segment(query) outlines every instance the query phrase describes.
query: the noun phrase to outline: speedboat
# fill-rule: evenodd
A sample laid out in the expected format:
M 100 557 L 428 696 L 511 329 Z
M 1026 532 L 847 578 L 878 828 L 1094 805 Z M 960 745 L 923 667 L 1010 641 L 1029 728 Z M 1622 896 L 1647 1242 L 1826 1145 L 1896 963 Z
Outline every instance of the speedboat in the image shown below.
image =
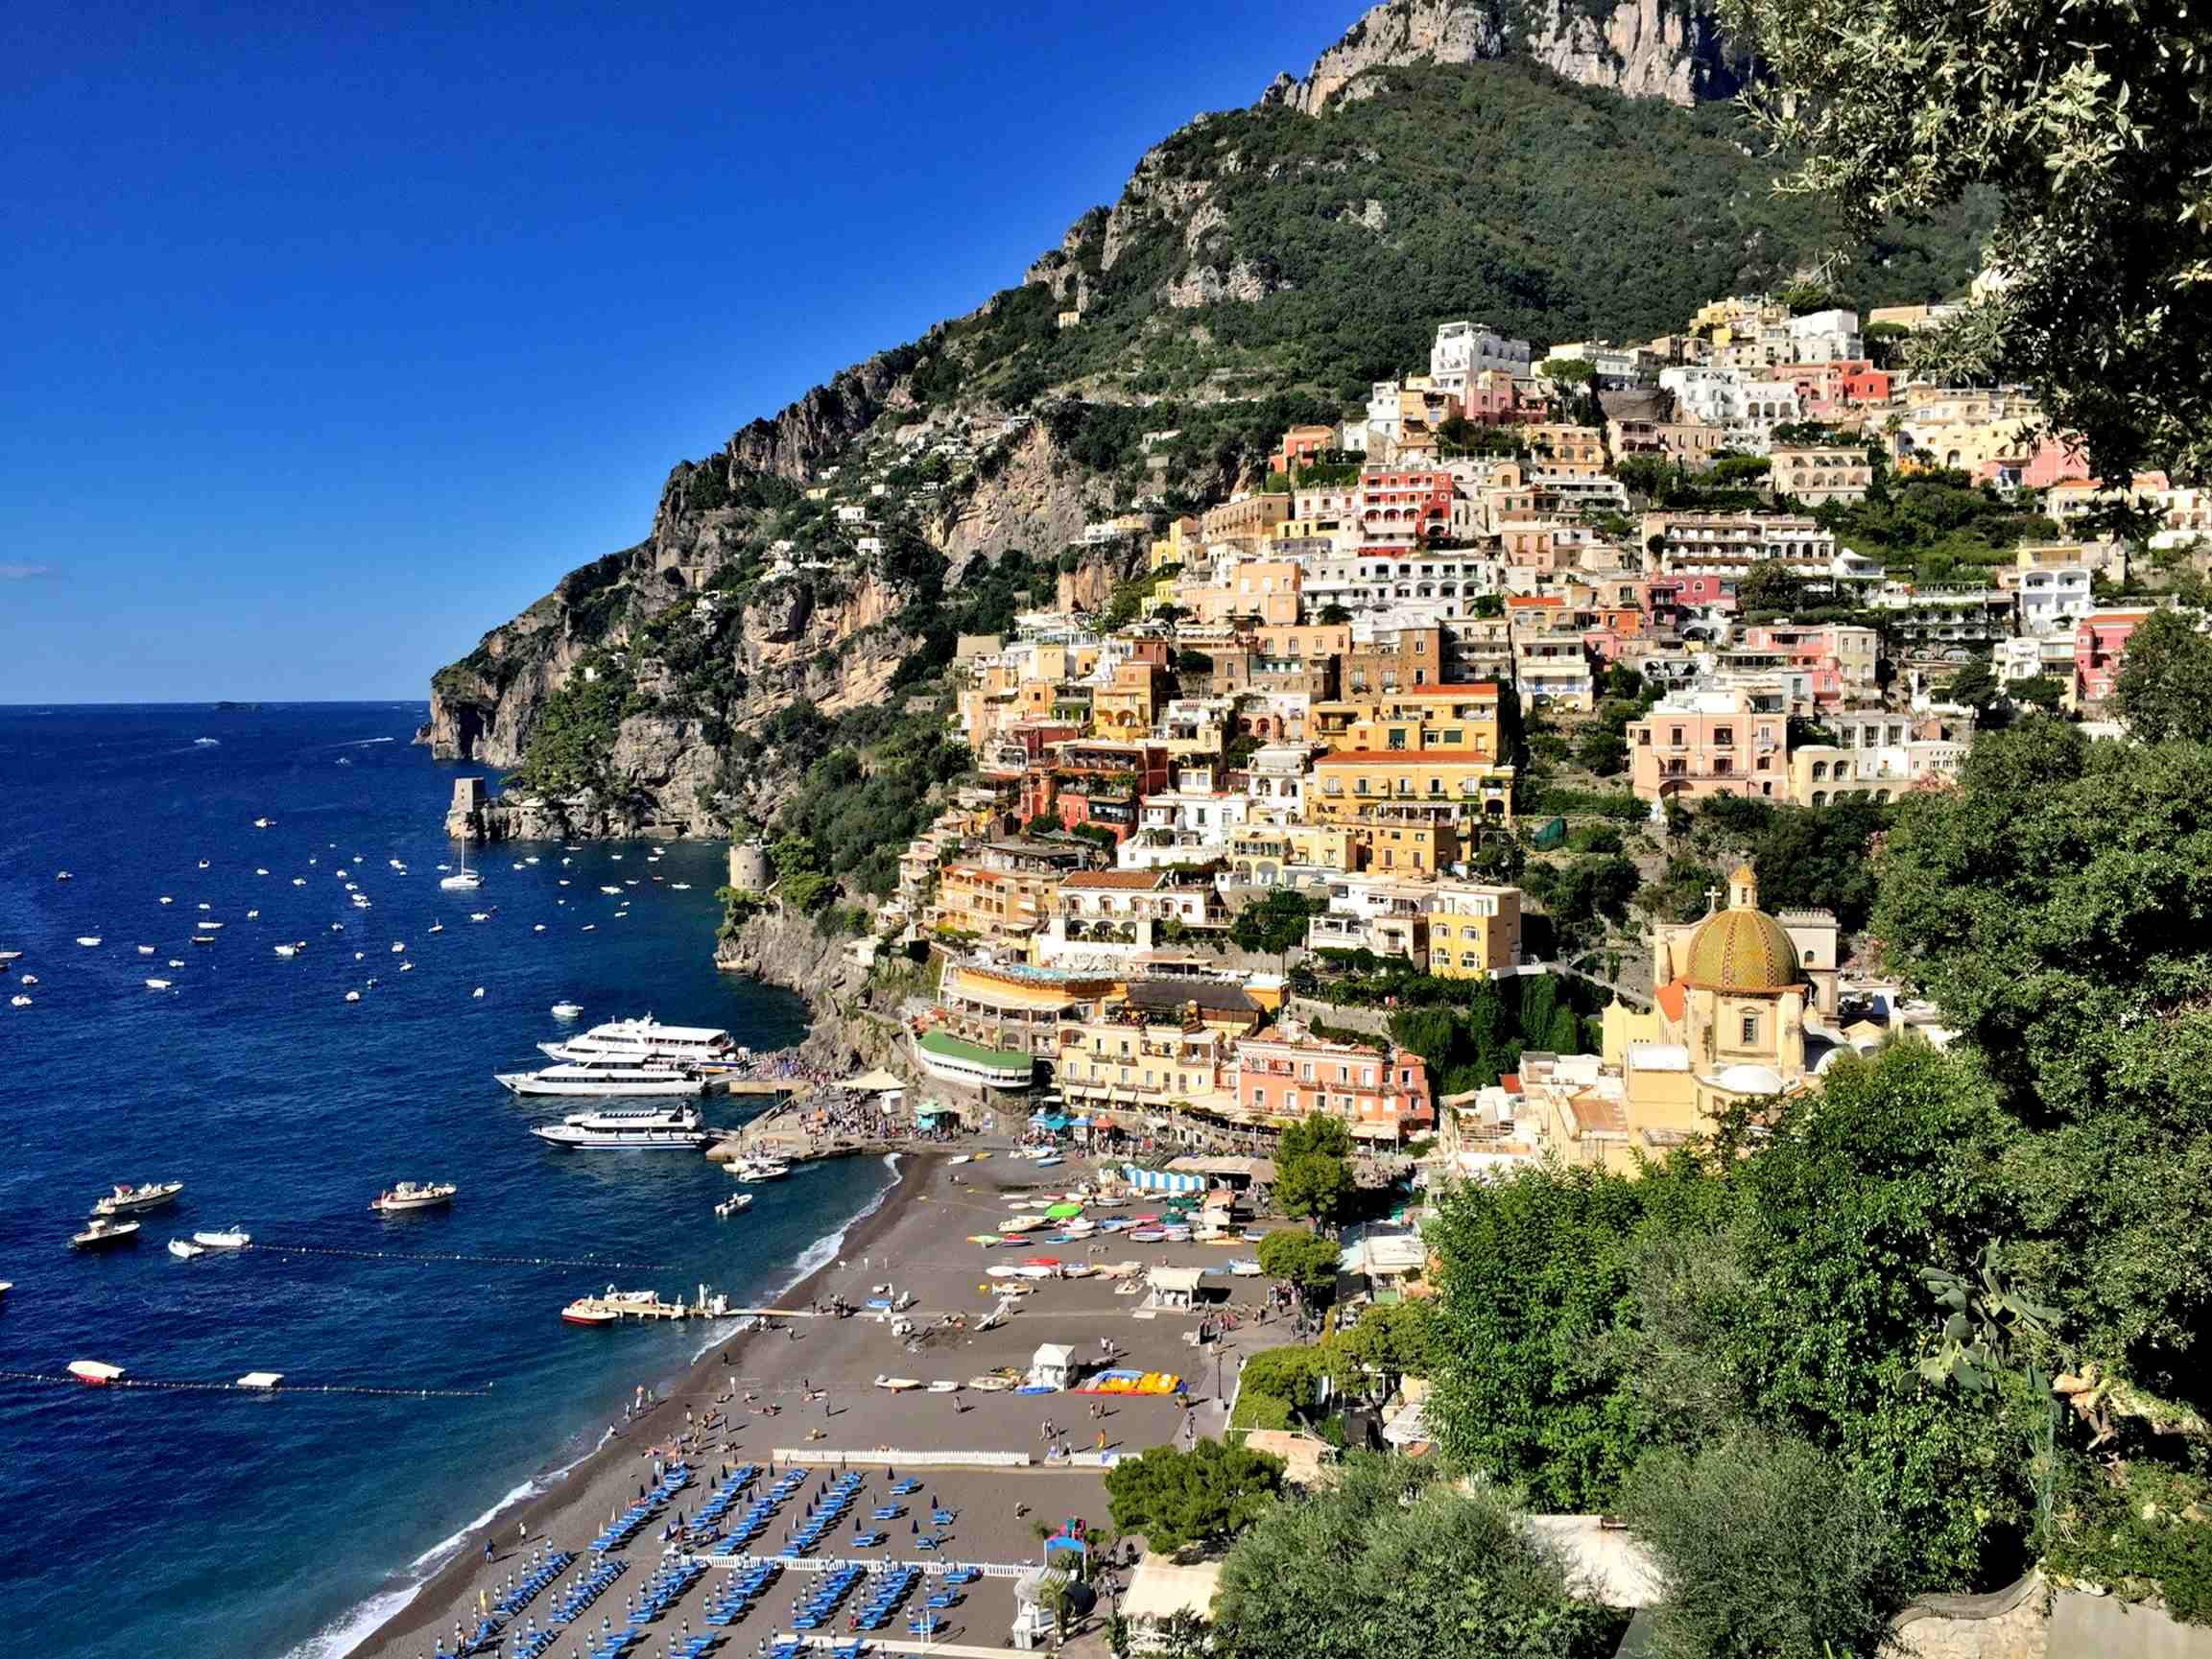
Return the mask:
M 589 1328 L 600 1328 L 619 1323 L 621 1315 L 613 1310 L 600 1305 L 600 1298 L 584 1297 L 572 1302 L 564 1307 L 560 1316 L 563 1322 Z
M 449 1205 L 459 1190 L 453 1183 L 401 1181 L 376 1197 L 369 1207 L 374 1211 L 386 1214 L 401 1213 Z
M 553 1017 L 565 1020 L 574 1019 L 580 1016 L 583 1010 L 581 1005 L 567 1000 L 553 1005 L 550 1011 Z
M 763 1182 L 787 1176 L 792 1171 L 787 1163 L 772 1158 L 754 1159 L 749 1158 L 736 1161 L 725 1167 L 732 1177 L 746 1182 Z
M 273 820 L 265 817 L 261 817 L 252 820 L 252 826 L 258 829 L 266 829 L 272 826 Z
M 138 1214 L 171 1204 L 184 1188 L 180 1181 L 137 1185 L 115 1185 L 110 1194 L 99 1199 L 93 1207 L 93 1215 L 101 1217 L 112 1217 Z
M 149 978 L 144 981 L 146 988 L 155 991 L 162 991 L 172 988 L 173 982 L 164 978 Z
M 695 1149 L 714 1138 L 703 1126 L 697 1109 L 687 1104 L 652 1107 L 599 1107 L 567 1115 L 559 1124 L 535 1126 L 531 1132 L 551 1144 L 571 1149 Z
M 206 1247 L 196 1243 L 182 1239 L 173 1239 L 168 1242 L 167 1248 L 170 1254 L 179 1259 L 188 1260 L 206 1254 Z
M 26 995 L 17 994 L 11 997 L 10 1006 L 15 1007 L 27 1007 L 33 1006 L 33 999 Z
M 77 1360 L 68 1363 L 64 1369 L 86 1386 L 108 1386 L 124 1377 L 125 1369 L 100 1361 Z
M 350 989 L 345 993 L 344 1001 L 349 1004 L 358 1004 L 362 999 L 361 992 L 356 989 Z
M 725 1218 L 749 1208 L 754 1200 L 753 1196 L 748 1193 L 738 1193 L 732 1195 L 715 1206 L 715 1214 L 721 1218 Z
M 135 948 L 138 955 L 151 956 L 156 954 L 156 947 L 150 945 L 140 945 Z
M 102 937 L 98 936 L 81 936 L 76 938 L 76 943 L 82 947 L 88 948 L 98 947 L 102 942 Z
M 73 1248 L 89 1250 L 106 1248 L 135 1242 L 141 1224 L 136 1221 L 114 1221 L 105 1218 L 95 1218 L 82 1230 L 71 1237 L 70 1244 Z
M 238 1227 L 234 1226 L 226 1230 L 194 1232 L 192 1242 L 203 1247 L 211 1249 L 243 1249 L 251 1244 L 250 1235 Z

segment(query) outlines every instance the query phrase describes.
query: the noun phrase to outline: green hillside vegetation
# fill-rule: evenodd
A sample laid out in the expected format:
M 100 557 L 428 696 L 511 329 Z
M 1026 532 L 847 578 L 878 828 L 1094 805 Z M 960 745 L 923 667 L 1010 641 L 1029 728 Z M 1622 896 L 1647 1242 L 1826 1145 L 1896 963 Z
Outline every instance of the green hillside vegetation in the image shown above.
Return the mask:
M 1013 291 L 924 345 L 916 389 L 932 403 L 979 392 L 1018 404 L 1059 383 L 1157 394 L 1222 379 L 1240 390 L 1317 389 L 1341 396 L 1363 394 L 1368 382 L 1422 366 L 1438 321 L 1465 315 L 1542 342 L 1586 337 L 1644 338 L 1683 327 L 1698 307 L 1718 295 L 1783 285 L 1837 241 L 1837 223 L 1822 207 L 1772 197 L 1772 160 L 1743 153 L 1752 136 L 1730 105 L 1685 109 L 1579 86 L 1532 66 L 1495 62 L 1385 70 L 1388 91 L 1312 118 L 1280 107 L 1228 111 L 1185 128 L 1164 143 L 1160 178 L 1207 183 L 1225 221 L 1188 251 L 1183 218 L 1152 217 L 1106 269 L 1099 213 L 1074 257 L 1093 295 L 1080 325 L 1059 330 L 1055 298 L 1041 286 Z M 1956 291 L 1972 268 L 1988 209 L 1979 205 L 1938 225 L 1901 228 L 1858 250 L 1840 286 L 1860 305 L 1932 299 Z M 1157 291 L 1200 263 L 1226 269 L 1243 260 L 1284 289 L 1256 303 L 1224 301 L 1185 311 L 1163 307 Z M 1362 221 L 1368 201 L 1381 204 L 1381 229 Z

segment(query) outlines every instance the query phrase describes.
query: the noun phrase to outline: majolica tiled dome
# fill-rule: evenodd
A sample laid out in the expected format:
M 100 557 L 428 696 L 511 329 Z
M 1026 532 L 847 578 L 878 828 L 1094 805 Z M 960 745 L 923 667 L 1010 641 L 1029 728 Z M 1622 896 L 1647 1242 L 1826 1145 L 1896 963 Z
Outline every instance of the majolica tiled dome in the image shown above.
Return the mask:
M 1693 987 L 1721 993 L 1777 992 L 1793 988 L 1802 982 L 1794 945 L 1779 922 L 1756 908 L 1755 879 L 1748 865 L 1737 870 L 1730 880 L 1731 908 L 1714 913 L 1697 927 L 1688 943 L 1682 976 Z

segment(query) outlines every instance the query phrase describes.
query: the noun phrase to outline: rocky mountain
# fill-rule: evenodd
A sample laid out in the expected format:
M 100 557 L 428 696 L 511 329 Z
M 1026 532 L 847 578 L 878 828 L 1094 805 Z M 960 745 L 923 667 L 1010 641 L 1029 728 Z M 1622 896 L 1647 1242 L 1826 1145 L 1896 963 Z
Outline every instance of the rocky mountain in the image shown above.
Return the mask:
M 1570 81 L 1635 97 L 1659 98 L 1686 107 L 1701 99 L 1732 96 L 1741 84 L 1740 69 L 1728 57 L 1708 0 L 1624 0 L 1609 6 L 1570 5 L 1545 0 L 1532 9 L 1452 0 L 1387 0 L 1371 9 L 1300 79 L 1281 76 L 1263 98 L 1317 116 L 1341 95 L 1367 96 L 1363 74 L 1376 68 L 1425 63 L 1455 64 L 1514 58 L 1542 65 Z
M 513 770 L 485 834 L 710 834 L 790 819 L 793 786 L 827 768 L 846 782 L 803 795 L 821 839 L 837 840 L 837 790 L 874 801 L 860 856 L 908 831 L 941 766 L 945 675 L 961 634 L 1002 631 L 1024 605 L 1112 598 L 1134 574 L 1147 519 L 1218 501 L 1252 473 L 1287 423 L 1340 417 L 1371 381 L 1422 366 L 1437 322 L 1469 316 L 1535 339 L 1642 338 L 1678 326 L 1708 296 L 1787 282 L 1830 247 L 1834 225 L 1807 203 L 1778 201 L 1731 108 L 1693 103 L 1725 75 L 1704 13 L 1654 0 L 1515 12 L 1433 0 L 1394 0 L 1370 12 L 1299 81 L 1283 80 L 1252 107 L 1201 116 L 1145 154 L 1115 203 L 1087 211 L 1009 288 L 920 337 L 841 371 L 775 415 L 740 427 L 715 454 L 673 468 L 645 539 L 583 568 L 434 678 L 429 741 L 440 755 Z M 1974 267 L 1975 225 L 1909 228 L 1859 251 L 1846 282 L 1861 303 L 1939 296 Z

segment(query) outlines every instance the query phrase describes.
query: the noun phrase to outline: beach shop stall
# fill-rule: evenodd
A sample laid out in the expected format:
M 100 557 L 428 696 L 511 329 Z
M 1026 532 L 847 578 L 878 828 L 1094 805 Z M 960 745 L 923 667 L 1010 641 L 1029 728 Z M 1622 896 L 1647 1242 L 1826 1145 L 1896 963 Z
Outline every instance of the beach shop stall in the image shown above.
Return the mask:
M 847 1093 L 862 1097 L 865 1102 L 887 1118 L 895 1119 L 900 1113 L 904 1104 L 906 1084 L 905 1080 L 884 1069 L 878 1068 L 844 1081 L 839 1086 Z
M 1148 1272 L 1148 1292 L 1144 1305 L 1148 1309 L 1160 1312 L 1188 1313 L 1196 1310 L 1203 1269 L 1196 1268 L 1155 1267 Z
M 1064 1390 L 1073 1387 L 1079 1377 L 1081 1369 L 1073 1344 L 1042 1343 L 1035 1351 L 1027 1379 L 1031 1386 Z

